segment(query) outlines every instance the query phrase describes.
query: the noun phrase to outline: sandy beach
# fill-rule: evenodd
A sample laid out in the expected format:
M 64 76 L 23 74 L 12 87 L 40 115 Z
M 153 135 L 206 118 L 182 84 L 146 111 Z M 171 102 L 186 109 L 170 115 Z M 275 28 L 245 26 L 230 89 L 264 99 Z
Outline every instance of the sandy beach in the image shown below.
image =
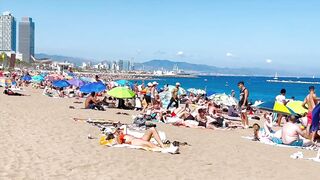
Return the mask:
M 252 135 L 252 129 L 246 130 L 216 131 L 212 130 L 181 128 L 168 125 L 158 124 L 159 130 L 165 131 L 169 140 L 187 141 L 192 146 L 184 146 L 180 148 L 181 154 L 173 155 L 122 148 L 110 148 L 99 145 L 98 139 L 87 139 L 89 133 L 97 137 L 98 129 L 86 123 L 73 121 L 72 117 L 85 118 L 101 118 L 129 123 L 131 122 L 131 116 L 117 115 L 118 109 L 108 109 L 104 112 L 80 109 L 84 104 L 74 104 L 75 99 L 69 99 L 49 98 L 42 95 L 40 90 L 28 88 L 26 93 L 32 96 L 13 97 L 0 94 L 0 124 L 1 128 L 0 165 L 0 179 L 286 179 L 319 179 L 319 164 L 311 161 L 289 159 L 290 155 L 300 150 L 299 149 L 274 147 L 242 139 L 241 136 Z M 313 157 L 317 155 L 315 151 L 301 150 L 306 157 Z M 68 106 L 75 106 L 77 109 L 69 109 Z M 131 114 L 135 111 L 125 111 Z

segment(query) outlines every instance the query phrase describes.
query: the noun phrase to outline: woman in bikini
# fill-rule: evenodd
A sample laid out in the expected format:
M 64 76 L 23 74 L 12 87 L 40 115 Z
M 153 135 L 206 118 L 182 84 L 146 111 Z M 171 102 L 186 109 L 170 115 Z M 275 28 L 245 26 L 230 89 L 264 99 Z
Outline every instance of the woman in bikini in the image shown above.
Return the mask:
M 141 138 L 138 138 L 131 135 L 125 133 L 125 130 L 119 129 L 118 128 L 114 134 L 116 136 L 116 140 L 118 144 L 128 144 L 136 146 L 141 146 L 149 148 L 159 148 L 163 149 L 164 148 L 164 144 L 163 144 L 157 131 L 154 127 L 150 128 L 149 128 Z M 150 141 L 152 137 L 157 141 L 158 145 L 156 145 L 150 142 Z

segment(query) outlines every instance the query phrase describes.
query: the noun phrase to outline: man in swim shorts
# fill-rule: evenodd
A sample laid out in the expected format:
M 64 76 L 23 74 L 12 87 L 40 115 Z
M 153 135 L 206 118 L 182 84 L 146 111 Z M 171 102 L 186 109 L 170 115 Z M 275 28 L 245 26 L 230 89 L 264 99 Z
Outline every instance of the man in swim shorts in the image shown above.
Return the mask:
M 312 112 L 317 104 L 318 104 L 318 101 L 317 97 L 315 93 L 315 88 L 314 86 L 310 86 L 309 89 L 309 93 L 304 100 L 304 101 L 302 105 L 305 109 L 308 109 L 307 120 L 308 118 L 307 125 L 307 129 L 306 127 L 307 133 L 307 135 L 310 136 L 310 129 L 312 122 Z
M 296 117 L 292 115 L 287 119 L 289 120 L 288 123 L 284 124 L 283 128 L 282 129 L 282 134 L 281 139 L 283 143 L 283 144 L 293 146 L 303 146 L 308 143 L 312 144 L 307 140 L 303 141 L 305 140 L 299 138 L 299 135 L 305 138 L 308 138 L 308 136 L 302 132 L 302 131 L 298 125 L 296 123 Z

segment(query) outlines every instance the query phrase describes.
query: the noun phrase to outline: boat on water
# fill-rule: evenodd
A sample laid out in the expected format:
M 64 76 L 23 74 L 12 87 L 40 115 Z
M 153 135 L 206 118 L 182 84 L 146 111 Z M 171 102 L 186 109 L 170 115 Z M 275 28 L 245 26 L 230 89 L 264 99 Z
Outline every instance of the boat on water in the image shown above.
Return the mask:
M 278 74 L 277 71 L 273 79 L 276 80 L 278 80 Z

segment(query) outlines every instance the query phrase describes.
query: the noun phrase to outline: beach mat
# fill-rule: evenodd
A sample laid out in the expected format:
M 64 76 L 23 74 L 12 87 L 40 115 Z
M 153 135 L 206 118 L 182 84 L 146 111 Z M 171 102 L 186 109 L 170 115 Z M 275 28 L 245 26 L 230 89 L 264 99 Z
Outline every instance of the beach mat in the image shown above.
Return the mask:
M 158 152 L 168 154 L 179 154 L 179 148 L 174 146 L 171 143 L 170 147 L 164 148 L 165 149 L 155 148 L 149 148 L 141 146 L 138 146 L 126 144 L 115 144 L 115 140 L 111 139 L 112 140 L 106 140 L 104 135 L 100 139 L 100 145 L 103 145 L 108 147 L 117 148 L 123 148 L 136 149 L 148 151 L 154 152 Z
M 263 144 L 279 147 L 286 148 L 292 148 L 303 149 L 308 150 L 317 151 L 319 148 L 315 146 L 302 147 L 296 146 L 291 146 L 282 144 L 278 144 L 273 142 L 267 138 L 261 138 L 260 141 L 255 141 Z M 241 136 L 241 138 L 245 139 L 252 140 L 255 138 L 251 136 Z

